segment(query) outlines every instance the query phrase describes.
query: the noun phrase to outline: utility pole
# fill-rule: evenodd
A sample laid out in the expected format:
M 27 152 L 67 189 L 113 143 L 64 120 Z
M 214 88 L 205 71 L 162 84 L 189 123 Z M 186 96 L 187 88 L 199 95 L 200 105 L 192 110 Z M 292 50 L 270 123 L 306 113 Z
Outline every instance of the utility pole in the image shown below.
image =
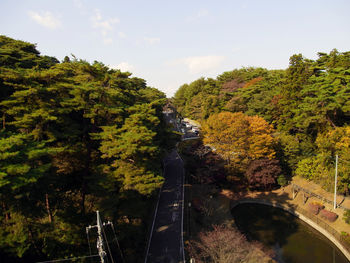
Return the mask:
M 97 228 L 98 237 L 97 238 L 97 247 L 98 253 L 100 257 L 100 262 L 103 263 L 105 262 L 104 257 L 105 259 L 106 253 L 104 250 L 103 240 L 102 235 L 102 228 L 103 226 L 100 218 L 99 211 L 96 211 L 97 217 L 97 224 L 93 226 L 89 225 L 90 226 L 86 227 L 87 234 L 89 230 L 93 228 Z
M 102 235 L 102 223 L 100 218 L 99 211 L 96 211 L 97 217 L 97 229 L 98 233 L 97 246 L 98 251 L 101 261 L 101 263 L 104 263 L 104 257 L 106 256 L 106 252 L 104 251 Z
M 336 203 L 337 187 L 337 180 L 338 164 L 338 153 L 336 156 L 335 174 L 335 184 L 334 188 L 335 186 L 334 195 L 334 208 L 335 210 L 337 206 Z

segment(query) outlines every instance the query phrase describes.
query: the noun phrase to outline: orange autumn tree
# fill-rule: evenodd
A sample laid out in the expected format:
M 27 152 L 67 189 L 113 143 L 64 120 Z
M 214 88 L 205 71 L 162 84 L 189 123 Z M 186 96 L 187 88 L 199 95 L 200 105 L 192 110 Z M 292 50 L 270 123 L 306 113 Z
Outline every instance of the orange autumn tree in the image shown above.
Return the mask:
M 273 148 L 276 139 L 272 136 L 274 132 L 272 125 L 268 124 L 263 118 L 256 116 L 248 116 L 241 112 L 232 113 L 230 112 L 220 112 L 222 113 L 211 115 L 203 125 L 204 143 L 214 147 L 219 154 L 225 159 L 229 161 L 231 167 L 232 167 L 239 172 L 244 172 L 244 171 L 252 160 L 263 158 L 271 159 L 275 157 L 275 152 Z

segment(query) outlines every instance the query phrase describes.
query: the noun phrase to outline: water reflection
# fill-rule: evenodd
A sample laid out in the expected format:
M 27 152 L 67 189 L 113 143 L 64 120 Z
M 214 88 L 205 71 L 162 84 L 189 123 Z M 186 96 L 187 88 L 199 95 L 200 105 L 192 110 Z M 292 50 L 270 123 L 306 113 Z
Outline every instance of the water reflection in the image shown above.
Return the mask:
M 237 226 L 241 231 L 247 235 L 248 239 L 261 241 L 267 247 L 274 249 L 277 261 L 283 263 L 303 263 L 307 262 L 320 263 L 347 263 L 348 261 L 335 245 L 317 231 L 296 217 L 280 209 L 260 204 L 242 204 L 235 207 L 232 212 Z

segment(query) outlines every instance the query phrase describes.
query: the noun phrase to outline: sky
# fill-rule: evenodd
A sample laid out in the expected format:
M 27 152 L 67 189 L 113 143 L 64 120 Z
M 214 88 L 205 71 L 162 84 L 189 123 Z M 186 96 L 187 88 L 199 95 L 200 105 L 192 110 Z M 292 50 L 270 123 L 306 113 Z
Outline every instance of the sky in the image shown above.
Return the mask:
M 85 0 L 0 0 L 0 34 L 37 44 L 37 49 L 44 55 L 54 56 L 61 61 L 67 55 L 92 62 L 97 60 L 111 67 L 131 72 L 135 76 L 145 79 L 147 84 L 164 92 L 171 98 L 181 85 L 191 82 L 201 77 L 209 77 L 214 78 L 224 72 L 243 67 L 262 67 L 270 69 L 284 69 L 288 67 L 290 55 L 302 53 L 306 58 L 317 59 L 317 52 L 329 52 L 335 48 L 341 52 L 350 51 L 350 0 L 196 0 Z

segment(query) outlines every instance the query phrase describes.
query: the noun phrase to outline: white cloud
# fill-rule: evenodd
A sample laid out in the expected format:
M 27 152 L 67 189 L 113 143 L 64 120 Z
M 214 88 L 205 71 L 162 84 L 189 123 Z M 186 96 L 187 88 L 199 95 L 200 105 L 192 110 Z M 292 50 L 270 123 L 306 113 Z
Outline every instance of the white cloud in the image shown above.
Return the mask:
M 132 72 L 130 71 L 134 70 L 134 66 L 130 64 L 127 62 L 123 62 L 119 63 L 119 64 L 115 66 L 111 66 L 111 68 L 116 69 L 118 69 L 122 71 L 123 72 L 127 71 Z
M 103 39 L 104 44 L 109 44 L 113 43 L 113 39 L 108 37 L 104 38 Z
M 77 8 L 82 9 L 83 8 L 83 4 L 81 0 L 73 0 L 74 4 Z
M 209 13 L 209 11 L 205 9 L 200 9 L 198 12 L 192 15 L 187 18 L 188 21 L 194 21 L 202 18 L 208 15 Z
M 126 38 L 126 34 L 125 33 L 120 31 L 119 33 L 118 31 L 118 36 L 121 38 Z
M 160 42 L 160 38 L 154 37 L 144 37 L 144 39 L 148 44 L 152 45 L 159 44 Z
M 31 19 L 38 23 L 39 24 L 50 29 L 55 29 L 60 27 L 61 25 L 61 21 L 50 12 L 48 11 L 42 12 L 40 13 L 32 11 L 29 11 L 28 13 Z
M 191 74 L 205 73 L 209 72 L 218 68 L 224 60 L 225 58 L 224 56 L 220 56 L 211 55 L 207 56 L 195 56 L 183 58 L 175 61 L 170 64 L 174 65 L 178 65 L 181 64 L 186 66 L 188 70 Z
M 98 29 L 103 38 L 104 43 L 109 44 L 113 42 L 113 41 L 110 35 L 114 29 L 115 25 L 115 24 L 119 23 L 119 19 L 117 18 L 112 18 L 106 19 L 102 17 L 100 10 L 96 9 L 95 12 L 95 13 L 91 18 L 93 28 Z

